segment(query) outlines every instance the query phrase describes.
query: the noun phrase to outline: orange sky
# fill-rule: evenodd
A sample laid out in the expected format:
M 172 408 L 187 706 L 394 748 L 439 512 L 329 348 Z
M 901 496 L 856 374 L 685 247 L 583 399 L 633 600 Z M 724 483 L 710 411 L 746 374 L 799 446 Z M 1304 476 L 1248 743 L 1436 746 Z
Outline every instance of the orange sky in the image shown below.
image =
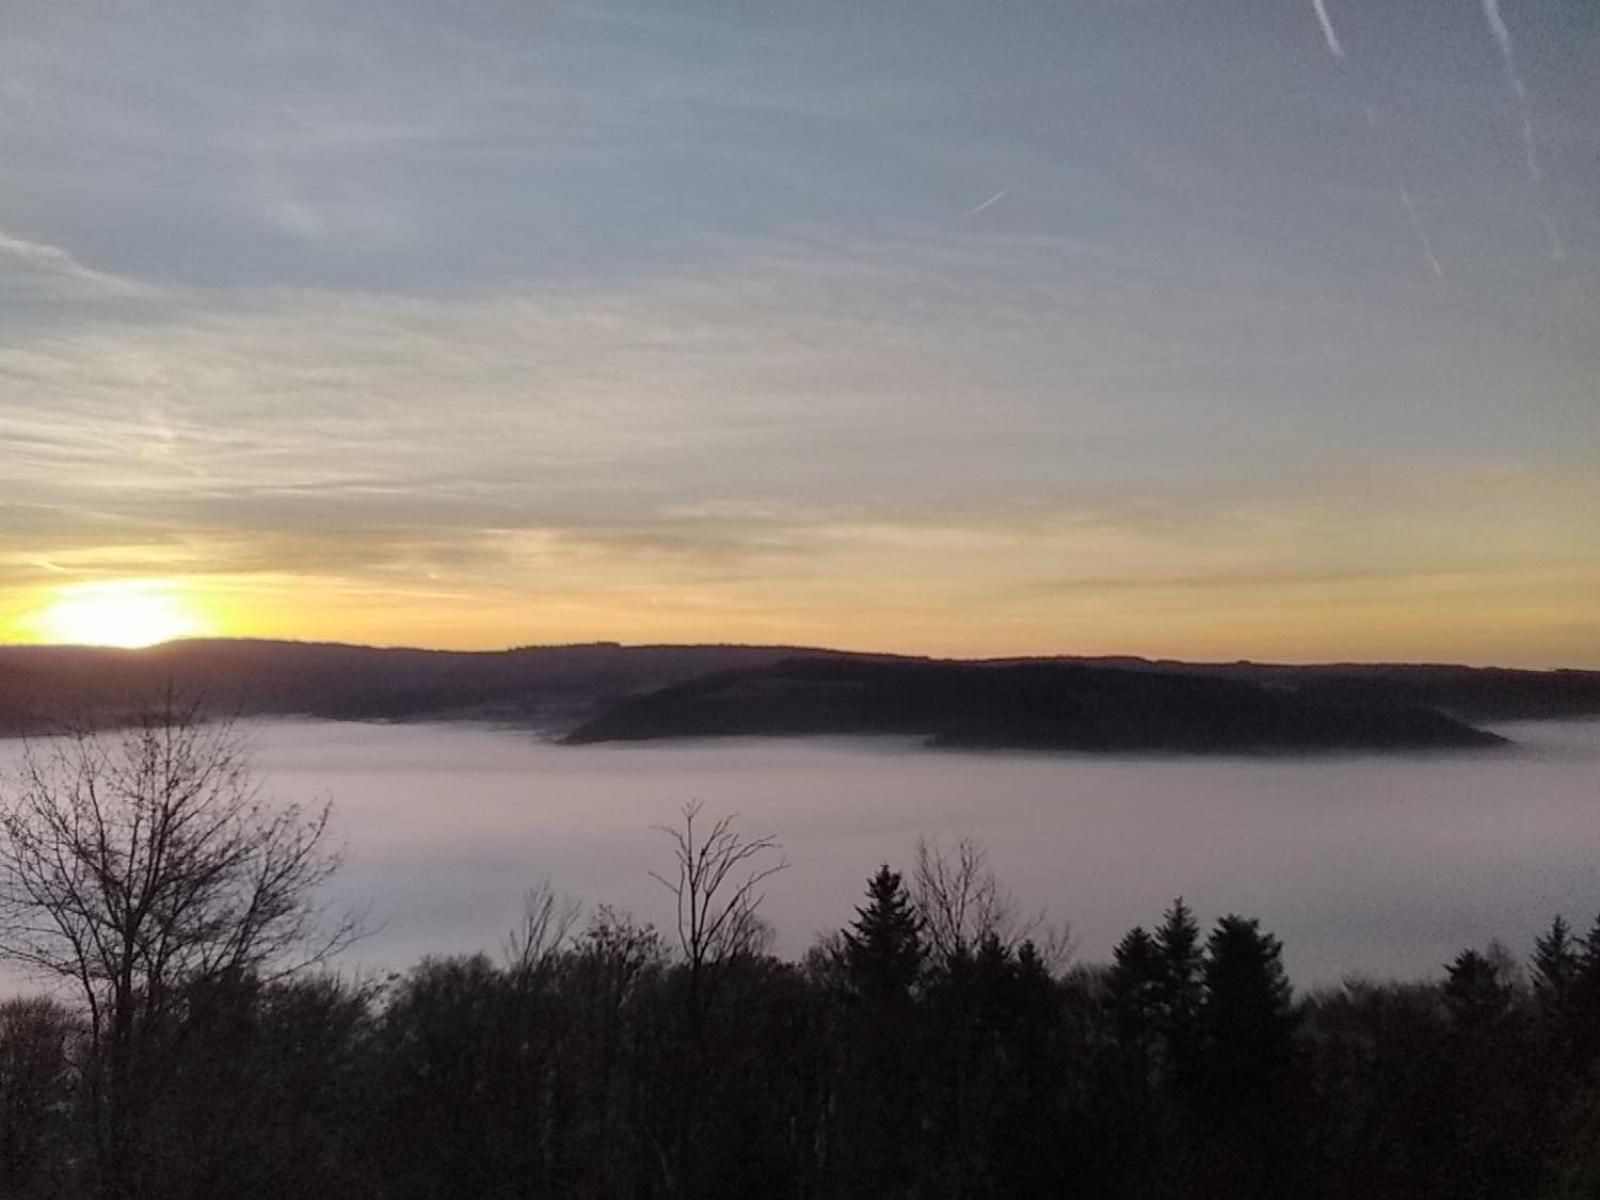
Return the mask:
M 489 559 L 442 572 L 383 566 L 357 571 L 211 572 L 200 544 L 190 562 L 164 554 L 158 572 L 130 572 L 125 549 L 110 556 L 117 570 L 102 569 L 92 548 L 74 557 L 70 582 L 35 582 L 8 590 L 0 616 L 8 640 L 142 642 L 173 636 L 253 636 L 468 648 L 592 640 L 777 642 L 935 654 L 1123 653 L 1192 658 L 1439 660 L 1531 666 L 1600 666 L 1600 637 L 1592 598 L 1600 587 L 1584 505 L 1600 502 L 1588 480 L 1438 480 L 1439 504 L 1384 504 L 1369 491 L 1226 511 L 1028 512 L 951 515 L 942 521 L 842 519 L 744 534 L 748 544 L 704 557 L 677 545 L 643 547 L 520 534 Z M 1538 505 L 1563 489 L 1568 519 L 1559 522 Z

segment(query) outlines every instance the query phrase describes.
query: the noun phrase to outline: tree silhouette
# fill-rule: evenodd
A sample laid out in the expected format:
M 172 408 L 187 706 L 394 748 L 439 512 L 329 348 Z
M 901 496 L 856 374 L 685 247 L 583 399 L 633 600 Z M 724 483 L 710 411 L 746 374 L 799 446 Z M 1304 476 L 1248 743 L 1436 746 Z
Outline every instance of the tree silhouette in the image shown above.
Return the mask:
M 1192 911 L 1179 896 L 1166 911 L 1155 936 L 1158 952 L 1161 1033 L 1169 1077 L 1181 1103 L 1188 1103 L 1195 1085 L 1200 1053 L 1200 1021 L 1203 996 L 1203 966 L 1200 929 Z
M 1135 927 L 1114 948 L 1112 966 L 1106 976 L 1106 1001 L 1118 1052 L 1117 1064 L 1118 1098 L 1127 1110 L 1124 1122 L 1128 1128 L 1127 1151 L 1147 1165 L 1156 1140 L 1155 1102 L 1160 1080 L 1160 1040 L 1162 1027 L 1163 965 L 1159 943 L 1143 928 Z
M 1266 1097 L 1288 1067 L 1294 1019 L 1291 987 L 1281 962 L 1282 947 L 1278 939 L 1260 929 L 1258 921 L 1230 914 L 1221 918 L 1208 938 L 1204 966 L 1205 996 L 1203 1014 L 1209 1065 L 1209 1080 L 1215 1094 L 1239 1104 Z
M 778 850 L 777 840 L 770 836 L 747 837 L 734 829 L 735 814 L 719 817 L 708 829 L 696 827 L 703 806 L 696 801 L 683 807 L 681 827 L 657 827 L 671 839 L 675 871 L 668 876 L 654 872 L 650 875 L 673 895 L 676 903 L 676 934 L 688 970 L 691 1019 L 699 1019 L 705 1002 L 724 968 L 733 959 L 756 950 L 764 931 L 758 916 L 762 883 L 788 866 L 784 859 L 768 865 L 757 865 L 763 857 Z
M 839 955 L 846 983 L 853 994 L 863 999 L 874 1001 L 908 997 L 920 979 L 927 953 L 922 937 L 922 922 L 900 876 L 883 864 L 868 882 L 867 903 L 857 909 L 857 917 L 843 933 Z
M 341 861 L 326 845 L 331 808 L 274 807 L 262 799 L 244 742 L 232 726 L 203 722 L 199 708 L 169 698 L 123 731 L 79 733 L 27 748 L 20 783 L 0 812 L 0 955 L 71 985 L 84 1008 L 89 1038 L 88 1075 L 95 1114 L 95 1150 L 102 1194 L 117 1200 L 127 1194 L 144 1089 L 160 1068 L 147 1036 L 181 1013 L 181 988 L 261 973 L 281 974 L 321 961 L 350 942 L 353 925 L 322 926 L 316 894 Z
M 663 1156 L 666 1190 L 677 1196 L 699 1195 L 699 1147 L 708 1129 L 706 1097 L 712 1085 L 713 1050 L 708 1031 L 711 1009 L 734 967 L 758 952 L 765 930 L 758 917 L 762 883 L 788 866 L 784 859 L 762 866 L 762 860 L 779 849 L 772 836 L 747 837 L 735 830 L 733 814 L 716 819 L 707 829 L 696 825 L 703 805 L 693 801 L 682 809 L 682 827 L 659 827 L 672 842 L 675 871 L 667 875 L 652 872 L 652 876 L 675 897 L 676 930 L 683 961 L 682 1044 L 669 1101 L 675 1128 L 669 1137 L 670 1151 Z
M 1459 1196 L 1488 1197 L 1525 1194 L 1531 1185 L 1538 1140 L 1533 1092 L 1524 1083 L 1533 1062 L 1527 1031 L 1526 1012 L 1511 972 L 1515 967 L 1497 946 L 1488 953 L 1464 950 L 1448 967 L 1442 994 L 1448 1029 L 1445 1048 L 1456 1097 L 1453 1109 L 1454 1155 L 1449 1167 L 1453 1192 Z
M 51 1195 L 64 1183 L 61 1165 L 70 1147 L 67 1114 L 72 1110 L 72 1044 L 78 1027 L 71 1012 L 52 999 L 22 998 L 0 1002 L 0 1197 L 31 1197 Z
M 928 951 L 922 939 L 922 921 L 899 874 L 883 864 L 868 882 L 866 903 L 858 908 L 855 920 L 842 933 L 835 954 L 842 991 L 840 1013 L 842 1069 L 838 1097 L 838 1118 L 833 1122 L 839 1173 L 876 1196 L 909 1195 L 916 1178 L 920 1155 L 916 1110 L 925 1102 L 921 1068 L 922 1016 L 916 1001 Z
M 1204 968 L 1204 1080 L 1213 1137 L 1212 1166 L 1227 1195 L 1264 1197 L 1293 1193 L 1290 1181 L 1299 1158 L 1294 1142 L 1293 1049 L 1292 1037 L 1295 1023 L 1291 988 L 1281 962 L 1281 942 L 1261 930 L 1257 921 L 1229 914 L 1221 918 L 1207 940 Z

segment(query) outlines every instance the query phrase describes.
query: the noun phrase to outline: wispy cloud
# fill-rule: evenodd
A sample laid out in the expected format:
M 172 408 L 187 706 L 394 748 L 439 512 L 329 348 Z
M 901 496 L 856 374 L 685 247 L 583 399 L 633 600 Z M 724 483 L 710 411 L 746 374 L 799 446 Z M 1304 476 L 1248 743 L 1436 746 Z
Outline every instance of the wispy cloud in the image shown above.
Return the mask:
M 1471 185 L 1483 120 L 1444 41 L 1401 30 L 1409 104 L 1392 123 L 1410 158 L 1401 203 L 1434 273 L 1447 250 L 1450 279 L 1419 276 L 1390 180 L 1375 179 L 1369 132 L 1348 120 L 1349 96 L 1303 71 L 1306 11 L 1192 23 L 1181 6 L 1092 5 L 1001 20 L 937 1 L 915 25 L 871 5 L 799 23 L 761 6 L 601 4 L 455 6 L 285 3 L 236 9 L 178 5 L 108 17 L 79 4 L 27 7 L 1 51 L 0 356 L 0 589 L 159 571 L 293 598 L 337 595 L 354 630 L 400 588 L 450 599 L 464 640 L 492 641 L 537 598 L 567 632 L 630 615 L 663 637 L 725 617 L 746 634 L 826 633 L 869 587 L 878 629 L 929 643 L 991 611 L 1019 642 L 1096 603 L 1027 590 L 1071 562 L 1086 581 L 1313 578 L 1393 569 L 1366 531 L 1415 480 L 1385 479 L 1369 500 L 1297 509 L 1304 480 L 1328 480 L 1383 451 L 1425 471 L 1455 460 L 1526 464 L 1538 481 L 1593 460 L 1594 292 L 1590 276 L 1504 252 L 1502 199 Z M 1391 519 L 1450 573 L 1501 505 L 1493 546 L 1531 545 L 1551 572 L 1574 551 L 1566 497 L 1540 483 L 1437 520 L 1401 506 Z M 1597 133 L 1571 83 L 1552 97 L 1551 153 Z M 1345 52 L 1325 4 L 1312 5 L 1330 53 Z

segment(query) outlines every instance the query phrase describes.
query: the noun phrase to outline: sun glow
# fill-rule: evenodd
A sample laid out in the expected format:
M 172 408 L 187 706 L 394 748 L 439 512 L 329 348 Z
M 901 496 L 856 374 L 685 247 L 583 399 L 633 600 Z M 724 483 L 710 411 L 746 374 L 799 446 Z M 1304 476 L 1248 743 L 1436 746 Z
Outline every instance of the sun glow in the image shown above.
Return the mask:
M 142 581 L 79 585 L 62 590 L 33 623 L 42 640 L 47 642 L 139 648 L 179 638 L 203 635 L 212 630 L 181 589 L 171 584 Z

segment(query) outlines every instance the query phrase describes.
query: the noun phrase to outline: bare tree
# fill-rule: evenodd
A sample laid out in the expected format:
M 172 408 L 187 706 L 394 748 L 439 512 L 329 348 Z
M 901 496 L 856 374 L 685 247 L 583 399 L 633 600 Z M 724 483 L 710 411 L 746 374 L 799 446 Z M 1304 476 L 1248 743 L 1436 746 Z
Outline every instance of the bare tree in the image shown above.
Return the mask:
M 351 921 L 325 927 L 315 893 L 340 865 L 341 855 L 328 847 L 330 807 L 274 807 L 263 800 L 245 741 L 231 725 L 204 723 L 197 708 L 168 701 L 123 730 L 73 733 L 27 747 L 18 778 L 0 793 L 0 955 L 71 986 L 84 1006 L 89 1045 L 89 1084 L 96 1115 L 96 1147 L 103 1195 L 120 1196 L 127 1191 L 127 1161 L 147 1034 L 174 1021 L 183 990 L 243 975 L 277 976 L 326 959 L 356 935 Z
M 509 937 L 506 950 L 509 968 L 514 976 L 524 980 L 540 976 L 568 943 L 572 930 L 582 913 L 582 902 L 571 896 L 557 894 L 549 880 L 545 879 L 527 890 L 525 895 L 522 921 Z
M 705 828 L 696 828 L 702 804 L 696 801 L 684 806 L 682 828 L 658 826 L 672 841 L 676 871 L 673 877 L 650 872 L 676 899 L 676 932 L 689 972 L 691 1005 L 704 997 L 707 979 L 723 963 L 759 949 L 768 931 L 756 913 L 764 897 L 761 884 L 788 866 L 786 859 L 763 867 L 758 860 L 780 849 L 776 839 L 767 835 L 747 837 L 734 829 L 736 814 L 724 815 Z
M 679 1102 L 665 1120 L 669 1134 L 655 1140 L 668 1195 L 697 1196 L 697 1149 L 706 1122 L 705 1083 L 711 1057 L 706 1021 L 719 985 L 732 962 L 757 952 L 768 936 L 767 926 L 758 917 L 763 882 L 788 866 L 784 859 L 762 865 L 767 856 L 779 850 L 773 836 L 746 837 L 734 828 L 736 815 L 724 815 L 705 827 L 698 823 L 702 804 L 693 801 L 683 807 L 681 827 L 657 826 L 672 841 L 675 870 L 672 874 L 649 873 L 676 898 L 676 931 L 686 970 L 683 1011 L 689 1048 L 681 1061 Z
M 1063 970 L 1072 953 L 1069 926 L 1048 924 L 1042 911 L 1024 915 L 1008 890 L 998 880 L 990 866 L 986 849 L 975 838 L 961 837 L 949 851 L 923 837 L 917 839 L 912 890 L 935 961 L 946 966 L 975 952 L 980 944 L 992 938 L 1007 950 L 1017 950 L 1024 942 L 1034 942 L 1034 950 L 1051 971 Z

